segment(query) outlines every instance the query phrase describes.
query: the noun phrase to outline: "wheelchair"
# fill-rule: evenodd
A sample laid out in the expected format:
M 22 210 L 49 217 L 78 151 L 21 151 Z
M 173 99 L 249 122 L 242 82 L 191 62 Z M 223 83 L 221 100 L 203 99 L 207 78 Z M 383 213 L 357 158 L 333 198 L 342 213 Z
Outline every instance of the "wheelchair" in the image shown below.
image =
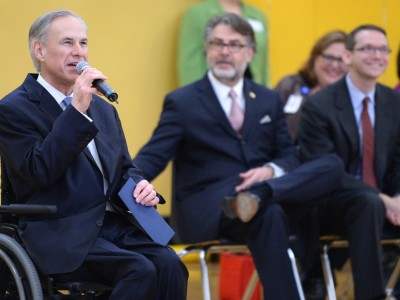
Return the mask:
M 35 205 L 15 204 L 15 197 L 8 179 L 5 166 L 1 160 L 1 196 L 0 215 L 0 299 L 5 300 L 59 300 L 63 299 L 80 300 L 106 300 L 112 288 L 97 282 L 86 272 L 81 272 L 76 278 L 72 275 L 46 276 L 40 273 L 35 266 L 24 247 L 18 235 L 17 221 L 19 216 L 28 214 L 33 215 L 54 213 L 58 210 L 55 206 L 47 205 Z

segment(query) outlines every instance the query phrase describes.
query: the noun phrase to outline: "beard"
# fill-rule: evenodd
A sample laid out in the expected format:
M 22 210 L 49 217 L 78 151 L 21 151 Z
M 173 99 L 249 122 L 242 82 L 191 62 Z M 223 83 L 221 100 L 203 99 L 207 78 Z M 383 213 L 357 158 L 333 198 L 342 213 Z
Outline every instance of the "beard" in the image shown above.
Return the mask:
M 218 60 L 213 63 L 213 62 L 208 61 L 209 67 L 215 78 L 222 82 L 232 82 L 236 81 L 242 77 L 247 67 L 247 63 L 244 61 L 241 66 L 238 67 L 234 65 L 235 64 L 230 61 L 226 60 L 221 59 L 223 60 Z M 231 68 L 222 68 L 217 65 L 221 62 L 231 64 Z
M 214 76 L 220 81 L 230 81 L 228 82 L 235 81 L 238 77 L 238 73 L 235 68 L 225 69 L 220 68 L 216 66 L 210 68 Z

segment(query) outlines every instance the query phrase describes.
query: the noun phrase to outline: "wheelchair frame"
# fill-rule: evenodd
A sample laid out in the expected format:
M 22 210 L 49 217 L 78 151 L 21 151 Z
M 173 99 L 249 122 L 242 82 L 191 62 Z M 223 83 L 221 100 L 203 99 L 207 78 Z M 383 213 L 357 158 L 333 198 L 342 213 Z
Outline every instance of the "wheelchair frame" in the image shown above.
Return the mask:
M 44 214 L 53 213 L 57 210 L 55 206 L 47 205 L 35 205 L 15 204 L 15 196 L 8 178 L 4 162 L 1 160 L 1 194 L 0 217 L 0 299 L 9 300 L 41 300 L 45 299 L 54 300 L 68 299 L 79 300 L 88 300 L 103 299 L 112 288 L 97 282 L 87 281 L 61 281 L 51 276 L 45 276 L 39 273 L 24 247 L 18 235 L 18 228 L 15 221 L 20 215 L 27 214 Z

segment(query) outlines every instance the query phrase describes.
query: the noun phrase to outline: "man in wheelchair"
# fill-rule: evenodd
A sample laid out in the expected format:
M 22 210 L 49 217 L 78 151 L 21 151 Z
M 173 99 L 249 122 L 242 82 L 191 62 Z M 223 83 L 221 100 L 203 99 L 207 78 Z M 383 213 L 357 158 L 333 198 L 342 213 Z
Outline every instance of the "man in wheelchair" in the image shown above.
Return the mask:
M 96 281 L 112 287 L 109 299 L 168 299 L 173 300 L 186 299 L 187 280 L 188 274 L 186 268 L 172 249 L 151 240 L 142 230 L 117 194 L 130 177 L 137 183 L 131 199 L 144 206 L 153 206 L 164 201 L 149 182 L 143 179 L 141 170 L 132 164 L 119 118 L 115 108 L 97 95 L 97 90 L 92 85 L 93 81 L 108 79 L 100 71 L 91 67 L 85 68 L 79 76 L 76 70 L 77 63 L 88 60 L 87 27 L 82 19 L 70 11 L 54 11 L 42 15 L 31 26 L 29 34 L 30 53 L 38 74 L 28 74 L 23 84 L 0 101 L 0 154 L 17 203 L 54 205 L 58 208 L 56 213 L 43 215 L 24 215 L 19 218 L 18 231 L 24 246 L 38 269 L 45 275 L 55 275 L 75 273 L 83 269 L 88 270 Z

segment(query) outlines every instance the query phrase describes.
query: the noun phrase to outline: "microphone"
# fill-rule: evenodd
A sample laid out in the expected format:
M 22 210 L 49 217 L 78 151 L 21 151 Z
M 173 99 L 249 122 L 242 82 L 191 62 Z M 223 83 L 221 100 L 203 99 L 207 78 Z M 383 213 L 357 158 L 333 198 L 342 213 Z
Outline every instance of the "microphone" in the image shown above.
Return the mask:
M 118 100 L 118 95 L 105 81 L 100 79 L 95 79 L 92 83 L 93 86 L 106 97 L 109 101 L 118 103 L 117 98 Z M 76 66 L 76 70 L 79 75 L 84 71 L 84 69 L 91 67 L 89 63 L 85 61 L 80 61 Z

